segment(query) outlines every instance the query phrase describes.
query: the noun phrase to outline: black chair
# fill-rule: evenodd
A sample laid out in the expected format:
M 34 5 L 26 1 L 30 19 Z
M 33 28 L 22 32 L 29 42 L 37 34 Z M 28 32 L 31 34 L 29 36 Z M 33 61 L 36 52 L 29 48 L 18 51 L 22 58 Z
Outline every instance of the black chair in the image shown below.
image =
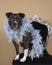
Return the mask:
M 43 57 L 37 58 L 36 59 L 34 58 L 32 62 L 31 58 L 28 57 L 26 61 L 23 63 L 18 60 L 15 61 L 13 58 L 12 65 L 52 65 L 52 56 L 50 55 L 49 54 L 46 50 L 44 50 L 44 54 Z M 23 52 L 20 56 L 21 59 L 23 55 Z

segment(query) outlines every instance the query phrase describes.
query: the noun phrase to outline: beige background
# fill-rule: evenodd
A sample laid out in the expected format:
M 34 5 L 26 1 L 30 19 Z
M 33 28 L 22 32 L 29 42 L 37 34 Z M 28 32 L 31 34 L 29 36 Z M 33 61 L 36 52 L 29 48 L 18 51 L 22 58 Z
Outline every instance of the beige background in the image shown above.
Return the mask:
M 20 12 L 24 12 L 26 15 L 26 16 L 30 18 L 31 17 L 35 15 L 36 14 L 40 16 L 41 17 L 43 17 L 41 18 L 47 20 L 52 26 L 52 0 L 0 0 L 0 65 L 12 65 L 12 61 L 15 56 L 15 49 L 13 45 L 9 43 L 8 42 L 8 41 L 5 37 L 4 26 L 5 20 L 6 18 L 5 13 L 10 11 L 13 12 L 18 12 L 16 13 Z M 52 56 L 52 36 L 51 36 L 49 42 L 48 47 L 48 51 Z

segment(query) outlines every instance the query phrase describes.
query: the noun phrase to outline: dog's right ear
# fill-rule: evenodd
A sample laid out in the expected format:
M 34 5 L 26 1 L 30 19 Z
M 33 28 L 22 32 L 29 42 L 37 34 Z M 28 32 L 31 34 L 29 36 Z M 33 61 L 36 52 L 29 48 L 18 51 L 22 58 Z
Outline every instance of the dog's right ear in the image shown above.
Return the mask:
M 6 15 L 8 19 L 13 13 L 11 12 L 7 12 Z
M 26 17 L 25 16 L 25 14 L 23 13 L 18 13 L 21 17 L 22 18 Z

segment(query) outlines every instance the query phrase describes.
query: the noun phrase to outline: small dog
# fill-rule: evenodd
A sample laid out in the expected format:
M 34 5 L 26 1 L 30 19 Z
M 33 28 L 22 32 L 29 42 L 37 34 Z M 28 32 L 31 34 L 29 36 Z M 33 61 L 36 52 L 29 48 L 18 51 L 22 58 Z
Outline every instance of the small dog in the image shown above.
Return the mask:
M 15 60 L 18 60 L 19 58 L 19 45 L 21 45 L 24 49 L 24 55 L 22 59 L 20 59 L 21 62 L 25 62 L 27 58 L 27 56 L 31 57 L 32 61 L 34 59 L 32 58 L 41 57 L 39 56 L 43 55 L 44 48 L 45 50 L 47 46 L 48 35 L 49 37 L 49 32 L 52 32 L 52 28 L 45 24 L 42 24 L 40 20 L 38 22 L 38 19 L 41 19 L 39 18 L 37 19 L 38 15 L 36 18 L 36 16 L 31 19 L 31 20 L 26 17 L 24 13 L 16 13 L 8 12 L 7 14 L 6 12 L 7 20 L 7 21 L 5 25 L 5 31 L 8 38 L 10 42 L 12 42 L 14 44 L 16 51 L 16 55 Z M 50 27 L 50 31 L 48 30 Z

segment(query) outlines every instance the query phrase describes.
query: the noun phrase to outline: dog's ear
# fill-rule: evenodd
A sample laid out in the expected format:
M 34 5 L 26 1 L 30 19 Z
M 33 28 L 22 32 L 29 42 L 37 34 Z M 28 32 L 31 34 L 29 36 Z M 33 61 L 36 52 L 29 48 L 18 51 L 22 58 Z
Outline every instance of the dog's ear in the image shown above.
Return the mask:
M 13 13 L 11 12 L 7 12 L 6 15 L 8 19 Z
M 20 18 L 24 18 L 25 16 L 25 14 L 24 13 L 20 13 L 18 14 L 22 17 Z

